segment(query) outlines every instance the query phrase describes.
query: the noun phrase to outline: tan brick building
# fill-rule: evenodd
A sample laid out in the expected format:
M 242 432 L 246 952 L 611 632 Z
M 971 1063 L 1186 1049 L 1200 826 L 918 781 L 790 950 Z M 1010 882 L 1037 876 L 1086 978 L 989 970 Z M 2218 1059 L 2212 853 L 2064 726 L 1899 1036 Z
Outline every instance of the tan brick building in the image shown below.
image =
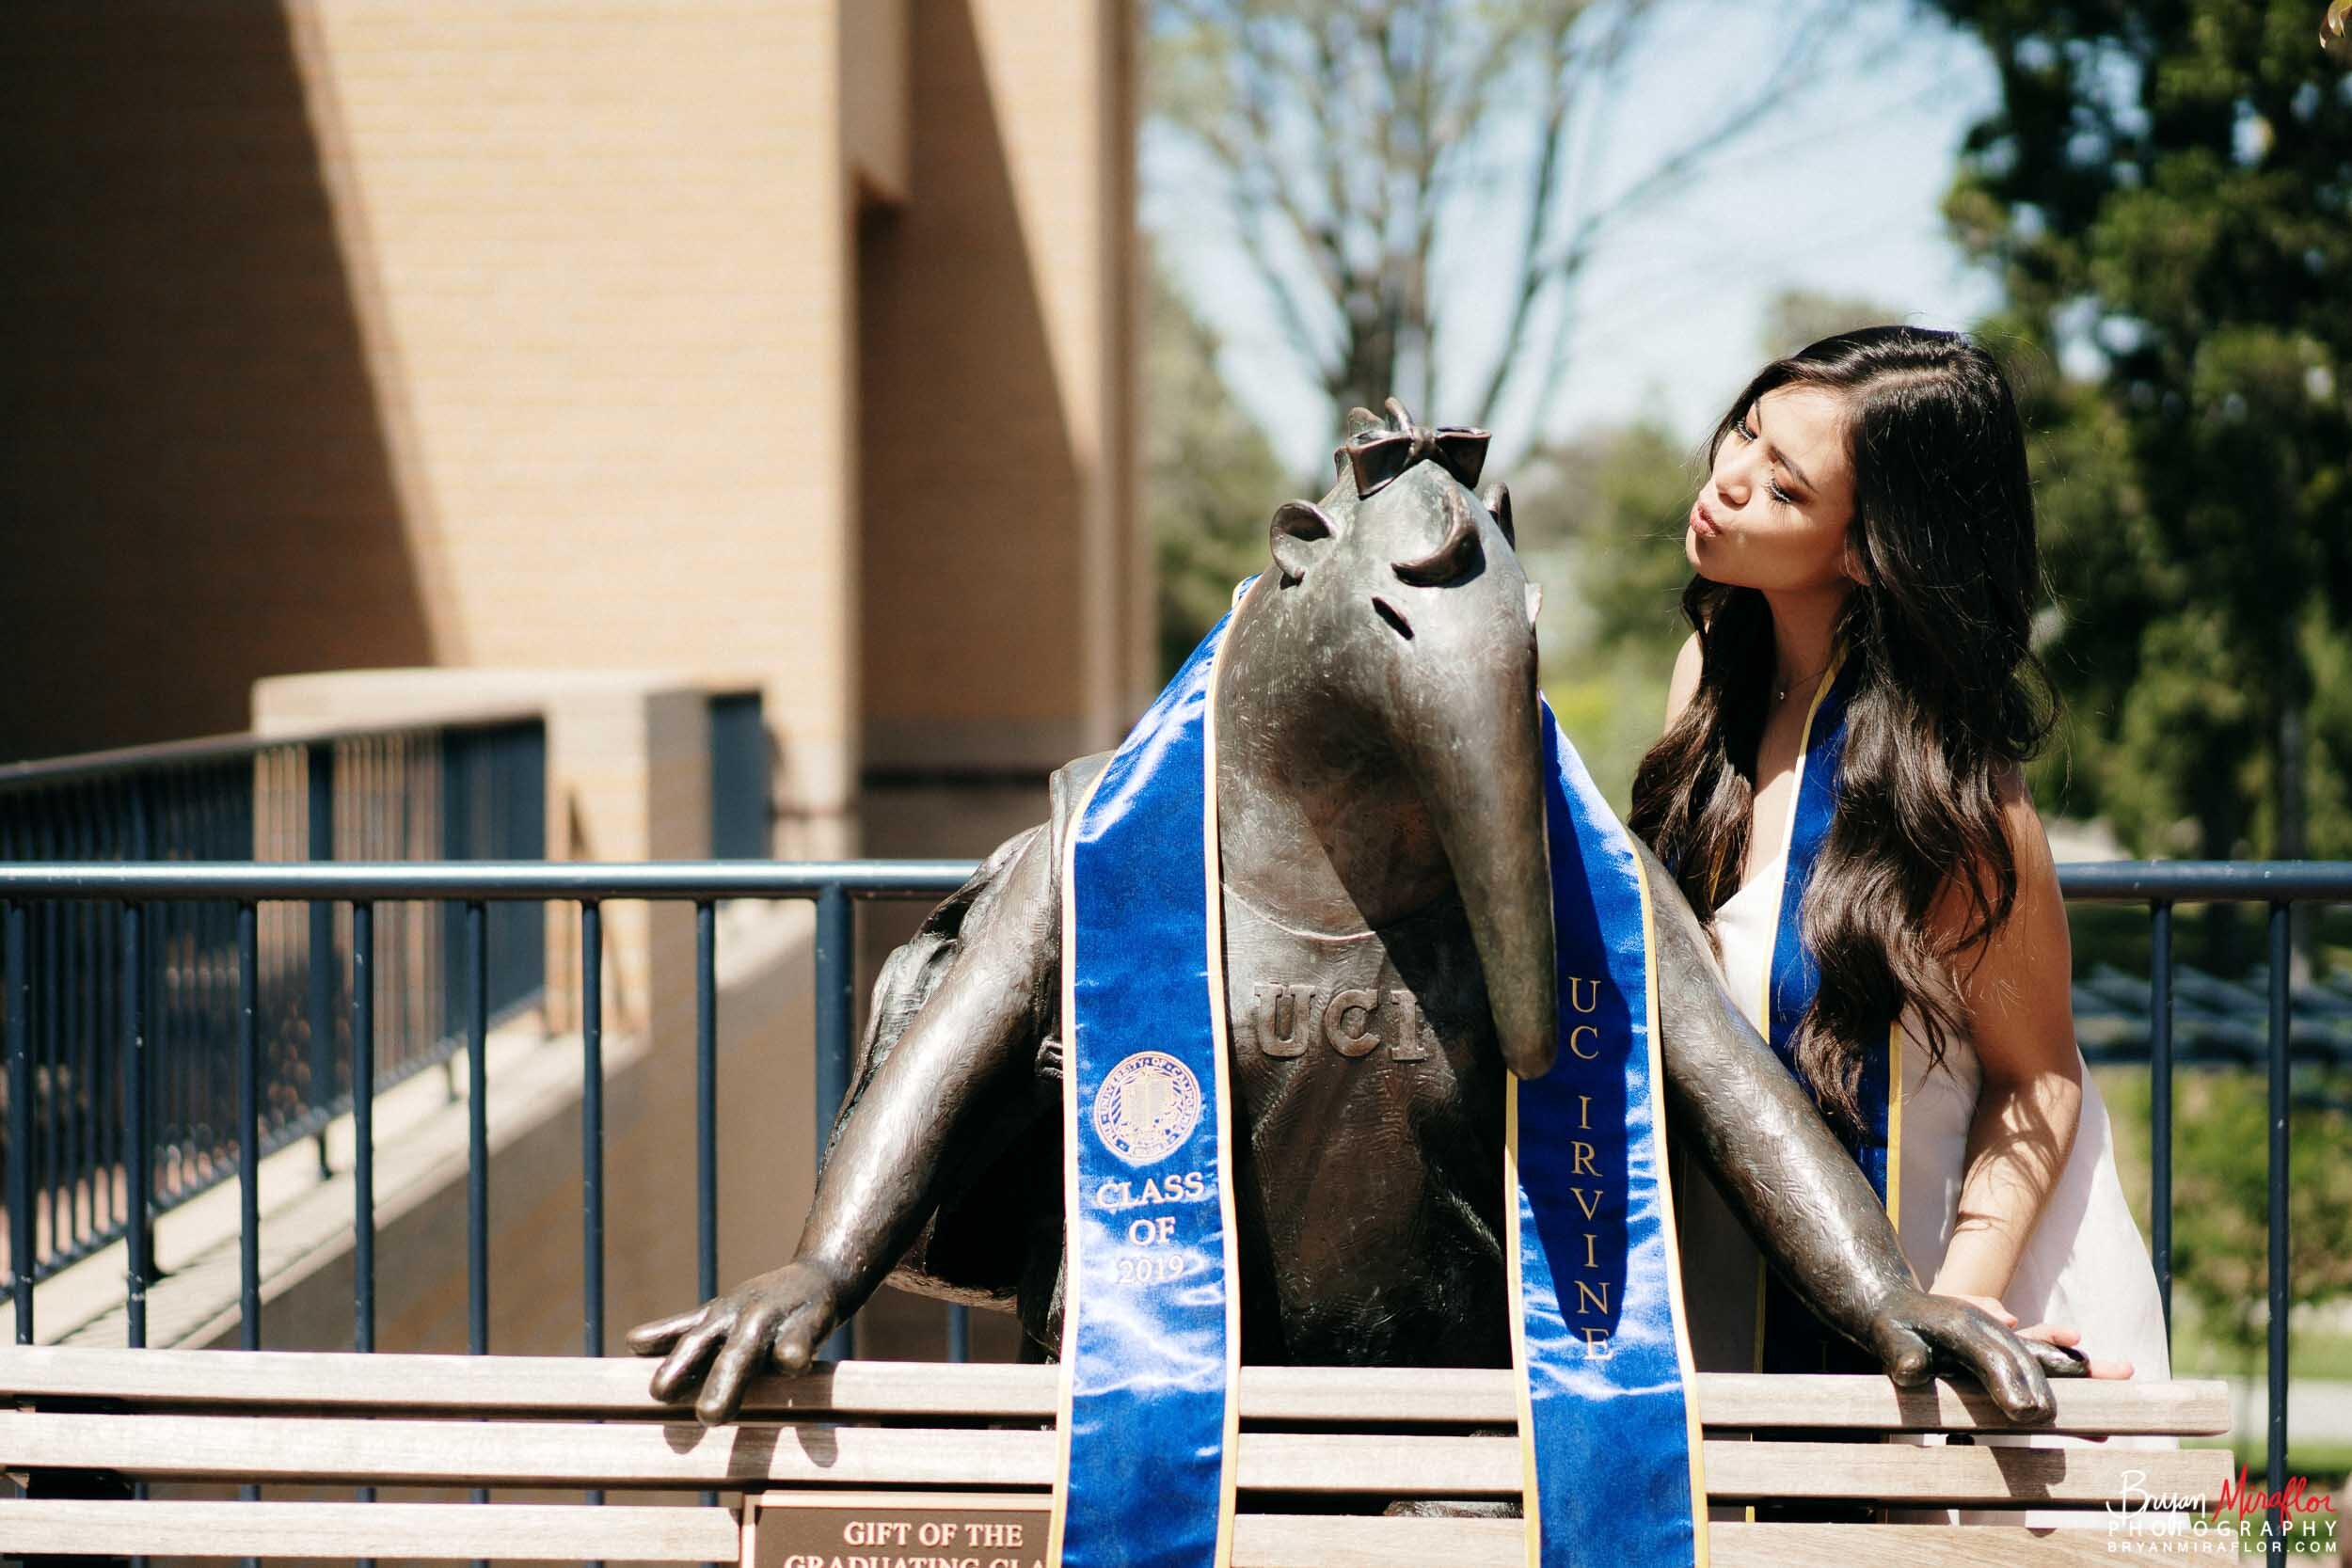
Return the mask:
M 703 689 L 756 685 L 774 745 L 779 853 L 978 853 L 1042 811 L 1045 768 L 1115 738 L 1154 689 L 1151 580 L 1135 497 L 1134 24 L 1124 0 L 24 0 L 0 24 L 0 762 L 288 723 L 423 722 L 472 705 L 545 709 L 551 740 L 550 854 L 618 859 L 698 856 L 708 842 Z M 623 906 L 608 923 L 608 1062 L 612 1335 L 691 1289 L 690 913 Z M 807 911 L 722 939 L 722 1262 L 727 1278 L 776 1262 L 799 1230 L 814 1156 Z M 553 923 L 548 1011 L 493 1055 L 494 1347 L 561 1351 L 578 1340 L 577 1061 L 563 916 Z M 384 1345 L 453 1349 L 462 1329 L 461 1148 L 432 1082 L 389 1095 L 377 1132 Z M 270 1343 L 343 1343 L 350 1304 L 343 1134 L 331 1180 L 294 1148 L 267 1171 Z M 157 1342 L 216 1342 L 235 1227 L 223 1187 L 161 1227 Z M 43 1287 L 43 1338 L 119 1338 L 119 1260 L 103 1254 Z M 868 968 L 916 911 L 875 909 L 863 921 Z
M 863 768 L 1017 778 L 1113 737 L 1151 687 L 1148 554 L 1137 546 L 1132 453 L 1132 42 L 1121 0 L 202 0 L 36 1 L 0 26 L 7 409 L 0 646 L 16 675 L 0 697 L 0 761 L 245 728 L 250 685 L 267 674 L 373 666 L 625 668 L 755 680 L 778 747 L 777 791 L 799 848 L 847 847 Z

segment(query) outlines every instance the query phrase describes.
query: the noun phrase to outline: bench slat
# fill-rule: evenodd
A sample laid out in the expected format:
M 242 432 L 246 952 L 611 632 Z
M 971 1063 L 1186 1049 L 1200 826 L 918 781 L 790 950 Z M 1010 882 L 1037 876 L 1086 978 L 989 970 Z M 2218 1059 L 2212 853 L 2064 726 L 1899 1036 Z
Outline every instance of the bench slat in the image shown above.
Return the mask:
M 2053 1380 L 2057 1417 L 2047 1427 L 2020 1428 L 1982 1392 L 1938 1379 L 1928 1389 L 1902 1389 L 1882 1376 L 1701 1373 L 1697 1397 L 1704 1424 L 1720 1428 L 1778 1427 L 1895 1431 L 2039 1431 L 2131 1435 L 2220 1435 L 2229 1430 L 2231 1415 L 2227 1384 L 2219 1379 L 2156 1382 Z
M 748 1424 L 707 1430 L 695 1423 L 517 1423 L 277 1417 L 118 1416 L 0 1412 L 0 1466 L 104 1469 L 154 1478 L 326 1483 L 345 1481 L 432 1485 L 739 1488 L 746 1483 L 1040 1486 L 1049 1483 L 1055 1449 L 1051 1432 L 809 1427 Z
M 0 1552 L 62 1552 L 103 1540 L 114 1552 L 196 1557 L 363 1555 L 509 1560 L 596 1555 L 644 1561 L 734 1561 L 740 1543 L 735 1519 L 727 1509 L 442 1504 L 30 1500 L 0 1500 Z M 2105 1529 L 2096 1527 L 2041 1535 L 2010 1527 L 1840 1526 L 1717 1523 L 1709 1530 L 1713 1568 L 1785 1568 L 1790 1561 L 1835 1561 L 1849 1568 L 2050 1568 L 2109 1559 Z M 1438 1560 L 1467 1568 L 1522 1568 L 1522 1529 L 1512 1520 L 1438 1520 L 1243 1514 L 1235 1522 L 1234 1568 L 1420 1568 Z
M 2003 1446 L 1925 1447 L 1897 1443 L 1763 1443 L 1708 1440 L 1703 1453 L 1708 1495 L 1713 1499 L 1869 1498 L 1890 1503 L 1963 1506 L 2098 1506 L 2121 1497 L 2129 1471 L 2148 1493 L 2214 1497 L 2230 1474 L 2231 1454 L 2221 1449 L 2026 1449 Z M 1240 1485 L 1263 1490 L 1441 1497 L 1515 1495 L 1521 1485 L 1521 1461 L 1516 1439 L 1245 1433 L 1241 1440 Z
M 132 1475 L 195 1480 L 636 1487 L 845 1484 L 1049 1485 L 1057 1452 L 1051 1432 L 743 1425 L 707 1430 L 694 1423 L 498 1423 L 460 1421 L 0 1412 L 0 1465 L 117 1470 Z M 2228 1472 L 2226 1451 L 1708 1441 L 1704 1448 L 1710 1494 L 1719 1497 L 1865 1497 L 1913 1502 L 2104 1501 L 2119 1497 L 2125 1468 L 2142 1470 L 2149 1492 L 2213 1495 Z M 1253 1489 L 1415 1496 L 1510 1495 L 1520 1487 L 1519 1448 L 1512 1437 L 1250 1433 L 1240 1438 L 1240 1485 Z
M 2102 1526 L 2038 1533 L 2014 1527 L 1858 1526 L 1717 1523 L 1708 1530 L 1710 1568 L 1788 1568 L 1790 1563 L 1835 1562 L 1842 1568 L 2061 1568 L 2117 1560 L 2106 1550 L 2107 1533 Z M 1235 1521 L 1233 1568 L 1423 1568 L 1441 1561 L 1451 1568 L 1524 1568 L 1522 1526 L 1517 1520 L 1436 1520 L 1242 1514 Z
M 647 1387 L 655 1363 L 651 1359 L 342 1353 L 129 1350 L 36 1346 L 0 1349 L 0 1396 L 112 1399 L 147 1403 L 527 1415 L 567 1414 L 678 1418 L 683 1407 L 654 1402 Z M 861 1361 L 821 1368 L 804 1378 L 757 1378 L 749 1391 L 745 1412 L 1052 1418 L 1056 1410 L 1055 1368 L 978 1363 L 945 1368 L 935 1364 Z
M 1873 1498 L 1890 1503 L 1994 1506 L 2100 1505 L 2120 1500 L 2129 1478 L 2149 1493 L 2214 1498 L 2231 1473 L 2232 1454 L 2226 1449 L 2154 1449 L 2074 1447 L 2058 1449 L 1983 1445 L 1924 1447 L 1901 1443 L 1751 1443 L 1709 1441 L 1704 1454 L 1710 1498 Z
M 676 1418 L 681 1409 L 654 1402 L 647 1391 L 651 1362 L 618 1359 L 20 1347 L 0 1351 L 0 1396 L 102 1398 L 150 1403 L 519 1415 L 576 1414 Z M 747 1415 L 817 1414 L 1052 1418 L 1056 1410 L 1056 1370 L 1045 1366 L 859 1362 L 826 1367 L 806 1378 L 757 1380 L 745 1402 Z M 1510 1373 L 1503 1370 L 1248 1368 L 1240 1379 L 1243 1418 L 1510 1425 L 1518 1418 Z M 1704 1423 L 1717 1428 L 1816 1427 L 1875 1430 L 2014 1430 L 1984 1395 L 1939 1382 L 1928 1390 L 1902 1390 L 1880 1378 L 1701 1373 L 1696 1395 Z M 2205 1380 L 2154 1384 L 2061 1381 L 2054 1386 L 2059 1416 L 2049 1431 L 2210 1435 L 2228 1431 L 2227 1386 Z
M 358 1556 L 525 1560 L 568 1558 L 675 1562 L 736 1561 L 740 1550 L 740 1530 L 732 1510 L 697 1507 L 313 1502 L 95 1501 L 73 1499 L 0 1499 L 0 1553 L 86 1551 L 102 1542 L 111 1554 L 205 1557 Z

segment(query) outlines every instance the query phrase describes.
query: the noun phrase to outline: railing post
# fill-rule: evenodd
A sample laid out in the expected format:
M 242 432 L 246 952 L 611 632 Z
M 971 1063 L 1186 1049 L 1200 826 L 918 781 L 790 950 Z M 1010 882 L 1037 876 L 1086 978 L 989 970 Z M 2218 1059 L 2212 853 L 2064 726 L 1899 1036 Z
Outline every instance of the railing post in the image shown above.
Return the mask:
M 2280 902 L 2270 905 L 2269 955 L 2268 1209 L 2267 1486 L 2274 1498 L 2283 1494 L 2286 1479 L 2290 1275 L 2289 1193 L 2290 1022 L 2292 943 L 2291 903 Z M 2283 1508 L 2275 1502 L 2266 1514 L 2271 1533 L 2269 1551 L 2274 1557 L 2284 1554 Z
M 600 1357 L 604 1352 L 604 1246 L 602 1081 L 601 1070 L 601 905 L 592 900 L 581 903 L 582 1070 L 581 1114 L 583 1333 L 584 1354 Z
M 704 899 L 696 901 L 696 1053 L 697 1299 L 707 1303 L 718 1294 L 717 1177 L 715 1143 L 716 1088 L 715 902 Z M 700 1495 L 703 1506 L 717 1506 L 718 1493 L 709 1490 Z
M 125 1132 L 124 1162 L 127 1212 L 126 1343 L 132 1348 L 144 1348 L 146 1341 L 146 1291 L 151 1265 L 151 1232 L 149 1226 L 151 1135 L 149 1119 L 146 969 L 142 908 L 137 902 L 126 902 L 121 909 L 124 962 L 123 986 Z
M 146 1288 L 152 1264 L 153 1247 L 151 1216 L 152 1191 L 152 1037 L 156 1023 L 157 989 L 151 970 L 154 958 L 152 904 L 135 901 L 127 907 L 125 962 L 129 1005 L 124 1018 L 131 1045 L 124 1090 L 135 1095 L 136 1116 L 126 1115 L 133 1148 L 126 1151 L 126 1185 L 135 1171 L 136 1180 L 128 1194 L 131 1273 L 125 1314 L 135 1327 L 135 1346 L 144 1347 Z M 130 781 L 132 861 L 142 863 L 157 860 L 152 779 L 144 773 Z
M 311 1065 L 310 1103 L 320 1115 L 320 1128 L 315 1139 L 318 1172 L 323 1180 L 330 1175 L 325 1114 L 333 1101 L 334 1023 L 333 903 L 316 900 L 309 905 L 309 1019 Z M 306 749 L 307 854 L 312 862 L 333 860 L 333 744 L 320 741 Z
M 359 900 L 353 903 L 352 1006 L 353 1018 L 351 1050 L 354 1219 L 355 1349 L 363 1353 L 374 1350 L 374 1246 L 373 1144 L 374 928 L 373 902 Z
M 466 902 L 463 924 L 469 984 L 468 999 L 468 1306 L 469 1354 L 486 1354 L 488 1350 L 488 1256 L 486 1098 L 486 1026 L 489 987 L 486 911 L 483 900 Z M 480 1505 L 489 1501 L 486 1488 L 473 1488 L 470 1500 Z
M 581 1134 L 583 1235 L 584 1354 L 597 1358 L 604 1354 L 604 1271 L 603 1136 L 601 1050 L 601 906 L 594 900 L 581 901 L 582 1069 Z M 589 1504 L 602 1504 L 605 1493 L 594 1489 L 585 1495 Z
M 259 1098 L 260 1061 L 257 993 L 258 949 L 257 911 L 253 901 L 242 901 L 236 911 L 236 942 L 238 957 L 237 1083 L 240 1206 L 240 1345 L 248 1352 L 261 1349 L 261 1289 L 258 1248 L 260 1134 Z M 260 1485 L 248 1483 L 240 1488 L 240 1497 L 246 1501 L 260 1500 Z M 244 1561 L 251 1568 L 260 1560 L 248 1556 Z
M 837 1114 L 848 1094 L 851 1025 L 854 1015 L 854 937 L 853 910 L 846 889 L 839 881 L 826 884 L 818 895 L 815 941 L 816 1121 L 818 1162 L 821 1172 L 825 1146 Z M 831 1335 L 818 1354 L 825 1358 L 838 1360 L 854 1355 L 855 1339 L 852 1325 L 845 1322 Z
M 469 984 L 468 998 L 468 1237 L 469 1352 L 474 1354 L 486 1354 L 488 1346 L 488 1285 L 486 1084 L 487 955 L 485 905 L 481 900 L 469 900 L 464 908 L 464 931 Z
M 34 1281 L 38 1267 L 31 1167 L 32 1111 L 32 1073 L 28 1039 L 30 984 L 26 907 L 11 900 L 5 909 L 5 979 L 7 990 L 7 1064 L 8 1099 L 8 1199 L 10 1288 L 14 1303 L 15 1341 L 22 1346 L 35 1342 Z
M 373 904 L 365 900 L 353 901 L 351 1078 L 353 1117 L 355 1350 L 371 1354 L 375 1348 L 374 1235 L 373 1147 L 374 942 Z M 358 1488 L 359 1500 L 374 1501 L 374 1486 Z
M 241 1343 L 246 1350 L 260 1350 L 261 1289 L 259 1265 L 260 1060 L 258 1020 L 258 942 L 256 904 L 245 900 L 236 907 L 236 943 L 238 958 L 237 1065 L 237 1139 L 239 1147 Z
M 715 903 L 707 898 L 696 902 L 696 1109 L 697 1235 L 697 1282 L 700 1300 L 708 1301 L 718 1293 L 717 1219 L 717 1171 L 715 1143 L 716 1089 Z
M 2172 1326 L 2173 1022 L 2172 969 L 2173 905 L 2168 900 L 2153 904 L 2151 949 L 2151 1196 L 2152 1249 L 2168 1343 Z

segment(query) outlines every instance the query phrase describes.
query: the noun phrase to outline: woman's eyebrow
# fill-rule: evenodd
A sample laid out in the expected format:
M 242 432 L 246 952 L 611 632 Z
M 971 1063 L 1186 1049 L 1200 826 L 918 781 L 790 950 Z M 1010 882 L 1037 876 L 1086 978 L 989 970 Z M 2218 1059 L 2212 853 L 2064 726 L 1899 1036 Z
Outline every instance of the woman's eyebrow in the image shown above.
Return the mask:
M 1787 467 L 1802 487 L 1808 490 L 1812 488 L 1810 482 L 1804 472 L 1777 445 L 1767 440 L 1766 445 L 1769 460 Z M 1763 415 L 1762 401 L 1760 398 L 1754 406 L 1754 413 L 1759 436 L 1763 435 Z
M 1768 452 L 1772 459 L 1787 467 L 1803 487 L 1808 489 L 1812 488 L 1810 482 L 1800 467 L 1776 446 L 1768 443 Z

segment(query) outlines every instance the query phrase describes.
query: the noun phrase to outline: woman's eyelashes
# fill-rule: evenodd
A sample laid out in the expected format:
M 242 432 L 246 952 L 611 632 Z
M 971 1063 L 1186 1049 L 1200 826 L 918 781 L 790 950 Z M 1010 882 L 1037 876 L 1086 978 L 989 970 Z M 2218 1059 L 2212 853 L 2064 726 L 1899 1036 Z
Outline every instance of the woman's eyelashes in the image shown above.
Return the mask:
M 1772 499 L 1784 505 L 1795 505 L 1797 499 L 1782 488 L 1768 470 L 1766 487 Z M 1744 414 L 1735 422 L 1734 430 L 1745 441 L 1752 442 L 1757 439 L 1756 433 L 1749 427 L 1750 415 Z

